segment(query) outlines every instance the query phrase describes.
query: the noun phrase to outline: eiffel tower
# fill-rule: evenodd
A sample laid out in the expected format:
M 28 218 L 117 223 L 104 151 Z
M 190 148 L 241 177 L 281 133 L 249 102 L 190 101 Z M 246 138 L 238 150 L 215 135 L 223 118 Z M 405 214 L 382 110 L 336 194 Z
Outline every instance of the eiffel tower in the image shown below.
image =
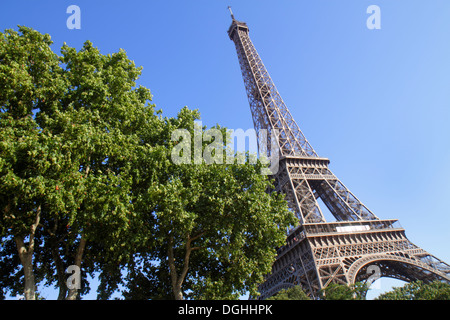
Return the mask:
M 380 219 L 365 206 L 329 169 L 329 159 L 320 157 L 318 155 L 302 133 L 282 99 L 249 37 L 249 29 L 246 23 L 237 21 L 229 6 L 232 22 L 228 30 L 228 35 L 235 45 L 256 132 L 258 136 L 261 129 L 267 130 L 267 135 L 274 133 L 277 141 L 275 150 L 269 146 L 264 146 L 264 150 L 279 153 L 279 170 L 272 175 L 275 191 L 285 194 L 289 207 L 299 220 L 299 225 L 288 232 L 285 246 L 277 249 L 277 257 L 271 271 L 259 287 L 260 299 L 265 299 L 282 290 L 299 284 L 310 297 L 316 298 L 319 290 L 326 287 L 331 283 L 350 284 L 357 282 L 364 282 L 368 284 L 380 277 L 390 277 L 409 282 L 417 280 L 428 282 L 435 280 L 450 282 L 450 266 L 409 241 L 406 236 L 405 232 L 396 219 Z M 335 222 L 327 222 L 318 203 L 319 197 L 335 218 Z M 258 141 L 260 152 L 262 147 Z

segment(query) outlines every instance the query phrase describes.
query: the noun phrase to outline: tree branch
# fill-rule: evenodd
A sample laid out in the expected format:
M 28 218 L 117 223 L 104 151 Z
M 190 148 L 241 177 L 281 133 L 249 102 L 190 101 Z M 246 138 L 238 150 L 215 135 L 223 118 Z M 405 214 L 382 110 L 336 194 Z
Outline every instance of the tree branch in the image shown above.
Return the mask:
M 192 239 L 189 238 L 189 235 L 187 235 L 186 249 L 185 254 L 183 265 L 183 268 L 179 277 L 177 284 L 178 287 L 181 288 L 183 282 L 188 270 L 189 266 L 189 262 L 191 251 L 191 245 Z
M 167 253 L 171 278 L 173 292 L 175 296 L 175 299 L 179 300 L 183 299 L 182 292 L 181 288 L 188 271 L 189 267 L 190 256 L 192 251 L 200 249 L 202 247 L 191 247 L 192 242 L 196 240 L 206 233 L 203 230 L 191 238 L 189 234 L 186 234 L 186 239 L 185 252 L 182 269 L 179 275 L 177 274 L 175 262 L 174 251 L 173 244 L 174 246 L 174 240 L 173 235 L 169 237 L 168 245 L 168 249 Z
M 76 265 L 81 268 L 81 263 L 87 240 L 86 242 L 86 240 L 84 234 L 81 235 L 80 243 L 77 249 L 77 252 L 75 256 L 75 265 Z
M 168 260 L 172 285 L 172 289 L 176 299 L 178 294 L 176 291 L 177 285 L 177 278 L 178 278 L 176 270 L 175 263 L 173 248 L 173 236 L 169 236 L 168 249 L 168 253 L 167 251 L 168 256 Z
M 30 253 L 32 254 L 34 250 L 34 243 L 35 233 L 40 221 L 41 211 L 41 205 L 39 205 L 36 211 L 36 215 L 35 222 L 31 227 L 30 238 L 28 252 L 32 252 Z
M 202 231 L 200 232 L 196 235 L 191 238 L 190 239 L 191 243 L 192 242 L 204 235 L 206 232 L 207 231 Z
M 81 270 L 81 264 L 87 240 L 86 239 L 83 233 L 81 236 L 80 242 L 78 246 L 74 261 L 74 264 L 80 268 Z M 78 289 L 74 288 L 75 289 L 69 289 L 69 294 L 68 292 L 67 300 L 75 300 L 77 297 L 78 293 Z
M 41 212 L 41 206 L 39 205 L 36 212 L 35 222 L 31 226 L 29 237 L 29 244 L 27 249 L 24 242 L 24 238 L 21 236 L 15 236 L 14 239 L 15 240 L 19 256 L 23 269 L 25 279 L 24 288 L 24 293 L 26 300 L 35 300 L 35 280 L 33 268 L 33 262 L 34 244 L 34 239 L 36 230 L 39 225 L 40 218 Z

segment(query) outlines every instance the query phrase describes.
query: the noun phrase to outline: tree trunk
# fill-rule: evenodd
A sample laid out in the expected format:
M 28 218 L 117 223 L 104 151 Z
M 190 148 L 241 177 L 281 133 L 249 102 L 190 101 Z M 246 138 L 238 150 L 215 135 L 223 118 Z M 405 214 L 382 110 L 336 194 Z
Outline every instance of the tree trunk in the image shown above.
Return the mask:
M 75 263 L 74 263 L 81 271 L 81 264 L 85 248 L 86 242 L 85 236 L 82 234 L 81 236 L 80 243 L 79 243 L 75 257 Z M 76 300 L 78 297 L 78 290 L 77 288 L 71 289 L 69 287 L 68 294 L 65 300 Z M 88 164 L 86 166 L 84 179 L 88 176 L 90 171 L 90 167 L 91 155 L 89 155 L 87 161 Z
M 24 296 L 26 300 L 35 300 L 36 296 L 35 294 L 36 292 L 35 279 L 33 269 L 32 256 L 33 258 L 33 250 L 26 249 L 23 238 L 15 236 L 15 240 L 18 251 L 19 257 L 23 268 L 25 281 L 24 284 Z
M 84 236 L 82 234 L 80 242 L 78 246 L 75 258 L 75 264 L 81 271 L 81 263 L 86 244 L 86 240 Z M 79 289 L 75 288 L 73 289 L 69 289 L 68 294 L 66 300 L 76 300 L 78 296 L 78 290 Z
M 67 288 L 65 280 L 65 274 L 63 264 L 60 256 L 58 252 L 58 247 L 57 249 L 56 244 L 53 244 L 52 249 L 52 254 L 53 260 L 55 264 L 57 277 L 57 282 L 59 289 L 58 300 L 64 300 L 66 297 L 67 292 Z
M 167 251 L 168 257 L 169 267 L 172 286 L 172 290 L 175 298 L 175 300 L 183 300 L 181 289 L 177 284 L 178 284 L 178 278 L 175 263 L 174 253 L 173 246 L 173 236 L 169 237 L 168 252 Z
M 59 292 L 57 300 L 65 300 L 67 292 L 67 288 L 65 280 L 65 272 L 62 260 L 60 256 L 59 249 L 58 247 L 63 238 L 58 239 L 57 234 L 59 220 L 55 218 L 54 224 L 52 229 L 47 229 L 47 231 L 50 236 L 49 244 L 53 260 L 55 264 L 56 273 L 57 279 L 57 285 L 59 289 Z
M 26 248 L 23 237 L 19 236 L 14 236 L 18 252 L 19 257 L 23 268 L 25 281 L 24 286 L 24 295 L 26 300 L 36 300 L 36 289 L 35 278 L 33 268 L 34 241 L 35 233 L 40 221 L 41 206 L 37 206 L 35 222 L 31 227 L 29 238 L 29 243 L 28 248 Z
M 175 261 L 173 246 L 174 241 L 173 236 L 169 236 L 168 254 L 169 266 L 172 285 L 172 290 L 176 301 L 177 300 L 183 300 L 183 296 L 182 285 L 187 274 L 189 267 L 189 261 L 191 252 L 195 250 L 200 249 L 199 247 L 191 247 L 192 242 L 202 236 L 205 232 L 202 232 L 191 238 L 188 234 L 185 248 L 185 254 L 184 258 L 183 265 L 180 275 L 178 276 L 176 268 Z

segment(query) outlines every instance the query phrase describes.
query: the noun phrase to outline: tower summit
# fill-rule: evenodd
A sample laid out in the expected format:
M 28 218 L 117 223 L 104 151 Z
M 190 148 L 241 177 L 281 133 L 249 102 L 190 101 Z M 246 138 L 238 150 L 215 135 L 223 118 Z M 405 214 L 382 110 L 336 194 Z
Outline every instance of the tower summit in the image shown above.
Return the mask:
M 228 6 L 228 11 L 229 9 L 232 20 L 235 20 L 231 7 L 232 6 Z
M 276 137 L 276 144 L 269 142 L 264 148 L 269 150 L 269 155 L 274 152 L 279 153 L 279 171 L 271 177 L 274 181 L 274 190 L 285 194 L 289 207 L 299 220 L 299 225 L 287 234 L 286 245 L 278 249 L 278 255 L 271 272 L 259 288 L 261 294 L 260 299 L 268 298 L 280 290 L 296 285 L 301 285 L 304 291 L 313 297 L 317 296 L 318 291 L 333 282 L 344 284 L 371 281 L 375 272 L 378 277 L 382 276 L 391 277 L 406 281 L 421 280 L 427 282 L 437 280 L 450 282 L 450 266 L 412 243 L 407 238 L 404 230 L 395 219 L 382 220 L 369 210 L 332 172 L 328 167 L 329 159 L 319 157 L 305 137 L 282 99 L 250 38 L 248 24 L 236 20 L 229 6 L 232 22 L 228 30 L 228 36 L 234 42 L 252 116 L 254 127 L 258 137 L 261 129 L 267 130 L 270 136 Z M 337 221 L 327 222 L 318 203 L 319 197 Z M 271 150 L 271 145 L 276 145 L 275 149 Z

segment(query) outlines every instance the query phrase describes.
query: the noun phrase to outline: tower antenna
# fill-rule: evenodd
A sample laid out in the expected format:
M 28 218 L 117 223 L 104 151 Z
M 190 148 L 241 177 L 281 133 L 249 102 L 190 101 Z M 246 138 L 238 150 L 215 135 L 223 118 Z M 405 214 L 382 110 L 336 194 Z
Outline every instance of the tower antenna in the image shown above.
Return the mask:
M 230 12 L 232 20 L 236 20 L 235 19 L 234 15 L 231 9 L 231 6 L 228 6 L 228 9 Z

